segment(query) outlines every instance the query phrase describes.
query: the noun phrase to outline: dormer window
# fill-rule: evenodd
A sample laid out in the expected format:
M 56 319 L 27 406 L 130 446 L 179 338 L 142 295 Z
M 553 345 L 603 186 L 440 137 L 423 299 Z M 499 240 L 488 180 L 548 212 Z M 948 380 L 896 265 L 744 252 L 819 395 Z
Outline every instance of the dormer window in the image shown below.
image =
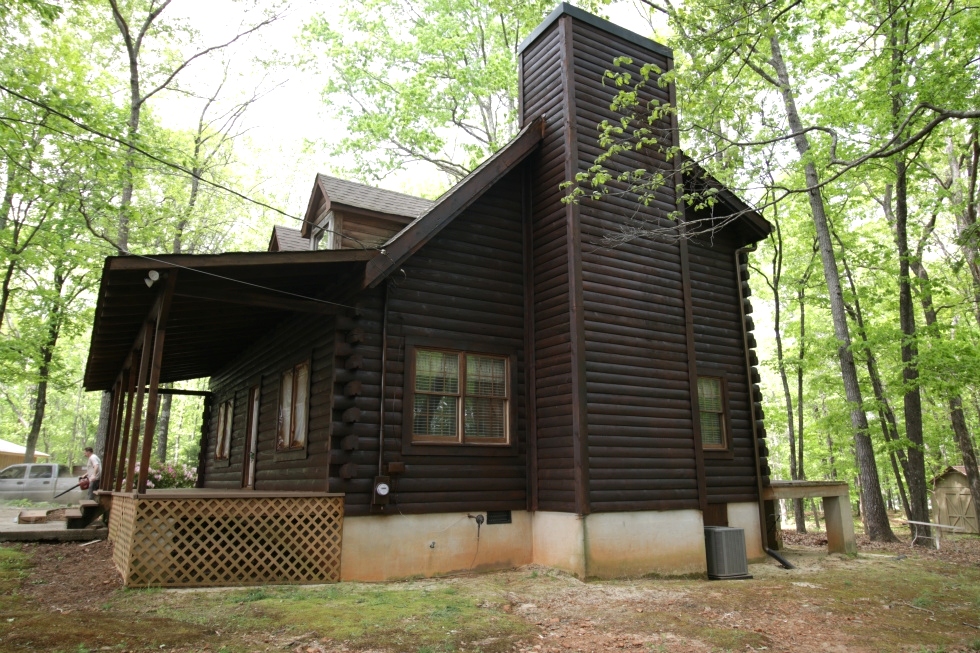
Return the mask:
M 313 237 L 311 242 L 313 250 L 341 249 L 340 224 L 339 217 L 331 210 L 313 228 Z

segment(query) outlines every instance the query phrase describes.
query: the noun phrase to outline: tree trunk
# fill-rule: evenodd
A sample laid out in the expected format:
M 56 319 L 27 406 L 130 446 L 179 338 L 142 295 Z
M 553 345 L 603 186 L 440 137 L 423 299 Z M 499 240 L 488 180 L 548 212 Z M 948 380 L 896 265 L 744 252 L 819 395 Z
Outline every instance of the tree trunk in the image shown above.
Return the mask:
M 800 328 L 797 373 L 797 432 L 798 442 L 797 453 L 798 457 L 797 464 L 797 471 L 799 480 L 806 480 L 804 464 L 804 426 L 803 411 L 804 407 L 803 384 L 803 367 L 806 349 L 805 344 L 805 287 L 810 274 L 810 267 L 808 267 L 806 274 L 801 280 L 797 295 L 800 309 Z M 794 503 L 794 516 L 797 526 L 797 532 L 806 532 L 804 504 L 802 499 L 796 499 Z
M 958 396 L 951 396 L 947 401 L 951 425 L 957 445 L 959 449 L 964 466 L 977 518 L 980 524 L 980 472 L 978 466 L 976 454 L 966 420 L 962 405 L 962 398 Z M 928 273 L 921 259 L 916 259 L 914 266 L 915 275 L 923 282 L 920 298 L 924 313 L 927 327 L 933 332 L 938 328 L 938 316 L 932 300 L 930 282 Z
M 835 460 L 833 450 L 833 442 L 830 434 L 828 432 L 827 439 L 829 464 L 830 472 L 830 476 L 831 480 L 837 480 L 837 473 L 835 465 Z
M 925 472 L 921 396 L 919 388 L 918 355 L 914 310 L 912 302 L 910 271 L 910 256 L 907 231 L 907 166 L 901 157 L 896 163 L 896 194 L 895 231 L 899 257 L 899 311 L 900 325 L 903 336 L 901 348 L 902 368 L 905 392 L 903 398 L 906 436 L 911 444 L 907 449 L 908 469 L 907 480 L 911 513 L 913 521 L 930 522 L 929 518 Z M 924 537 L 920 544 L 927 545 Z
M 93 448 L 96 454 L 101 460 L 105 460 L 105 449 L 110 418 L 112 399 L 112 395 L 111 391 L 103 391 L 101 396 L 99 416 Z
M 959 396 L 949 399 L 949 409 L 955 438 L 961 454 L 965 469 L 976 515 L 980 525 L 980 476 L 976 454 L 962 407 L 962 400 Z
M 774 326 L 777 350 L 777 363 L 781 381 L 787 417 L 790 471 L 790 480 L 799 480 L 796 453 L 796 437 L 794 425 L 794 410 L 785 361 L 781 329 L 781 306 L 779 289 L 781 281 L 782 257 L 782 244 L 781 231 L 777 219 L 775 225 L 776 244 L 772 265 L 773 273 L 771 288 L 773 292 L 774 315 Z M 798 533 L 806 533 L 805 518 L 801 520 L 801 500 L 794 499 L 794 514 L 796 522 L 796 529 Z
M 24 463 L 32 463 L 45 414 L 50 367 L 60 331 L 62 313 L 60 307 L 56 305 L 51 311 L 49 319 L 48 337 L 41 349 L 41 362 L 38 368 L 38 380 L 33 417 L 25 448 Z M 56 283 L 59 296 L 64 281 L 56 272 Z
M 846 258 L 842 255 L 841 260 L 853 298 L 853 306 L 844 305 L 856 324 L 863 347 L 865 362 L 874 395 L 878 405 L 879 420 L 885 441 L 890 444 L 897 443 L 900 439 L 898 432 L 897 421 L 886 395 L 878 369 L 877 361 L 868 338 L 859 297 L 857 291 L 855 282 Z M 895 476 L 900 489 L 903 507 L 907 519 L 919 521 L 913 517 L 901 478 L 896 459 L 896 449 L 890 449 L 889 455 Z M 897 457 L 901 462 L 902 471 L 907 479 L 909 478 L 908 463 L 901 450 L 897 448 Z M 837 239 L 843 253 L 844 249 L 841 240 Z
M 919 387 L 918 354 L 914 307 L 912 297 L 910 264 L 911 256 L 908 240 L 908 171 L 905 151 L 895 156 L 895 211 L 892 219 L 899 260 L 899 321 L 902 334 L 901 351 L 903 386 L 903 408 L 906 436 L 911 444 L 907 451 L 908 467 L 906 476 L 912 520 L 929 522 L 924 456 L 921 393 Z M 888 90 L 889 94 L 893 137 L 902 140 L 902 115 L 905 105 L 905 74 L 907 67 L 907 20 L 903 8 L 892 7 L 889 1 L 888 37 L 891 60 Z M 891 213 L 886 205 L 886 215 Z M 923 532 L 928 535 L 928 528 Z
M 880 489 L 880 483 L 863 404 L 856 368 L 852 354 L 850 336 L 835 255 L 815 165 L 809 155 L 810 145 L 796 107 L 787 69 L 781 53 L 778 37 L 772 33 L 770 40 L 773 67 L 776 71 L 793 140 L 804 167 L 810 207 L 827 284 L 835 335 L 838 342 L 838 356 L 846 399 L 851 404 L 851 420 L 854 431 L 855 454 L 861 482 L 861 496 L 866 519 L 866 531 L 871 541 L 897 541 L 890 526 Z

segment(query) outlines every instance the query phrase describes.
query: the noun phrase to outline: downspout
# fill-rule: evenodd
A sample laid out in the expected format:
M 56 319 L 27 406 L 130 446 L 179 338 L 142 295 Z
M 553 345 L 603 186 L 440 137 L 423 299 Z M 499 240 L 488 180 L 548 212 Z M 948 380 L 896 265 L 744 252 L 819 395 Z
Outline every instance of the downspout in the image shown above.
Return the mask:
M 378 440 L 379 446 L 377 477 L 384 477 L 384 468 L 385 413 L 386 393 L 387 339 L 388 325 L 388 295 L 390 291 L 390 281 L 386 279 L 382 299 L 382 335 L 381 358 L 380 397 L 379 424 Z
M 746 315 L 745 306 L 747 298 L 743 292 L 743 280 L 741 272 L 741 264 L 739 260 L 742 253 L 749 254 L 757 249 L 757 242 L 753 244 L 736 250 L 734 257 L 739 303 L 739 310 L 741 321 L 741 327 L 746 368 L 746 378 L 750 403 L 750 411 L 753 449 L 758 497 L 759 520 L 762 547 L 765 552 L 779 561 L 783 567 L 789 569 L 793 566 L 776 552 L 769 547 L 763 491 L 761 468 L 761 458 L 759 450 L 759 426 L 754 404 L 752 389 L 754 384 L 752 379 L 750 353 L 751 349 L 748 341 L 749 333 L 746 327 Z

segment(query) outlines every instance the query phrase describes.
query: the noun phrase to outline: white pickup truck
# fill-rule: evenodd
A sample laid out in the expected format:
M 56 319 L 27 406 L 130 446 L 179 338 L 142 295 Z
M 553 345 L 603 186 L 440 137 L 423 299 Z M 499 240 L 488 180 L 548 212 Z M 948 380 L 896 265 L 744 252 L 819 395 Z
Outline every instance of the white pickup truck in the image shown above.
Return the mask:
M 12 501 L 24 499 L 40 502 L 77 503 L 85 497 L 85 493 L 78 487 L 58 497 L 55 496 L 78 484 L 78 477 L 72 474 L 68 466 L 50 463 L 37 463 L 33 464 L 16 464 L 0 470 L 0 501 Z

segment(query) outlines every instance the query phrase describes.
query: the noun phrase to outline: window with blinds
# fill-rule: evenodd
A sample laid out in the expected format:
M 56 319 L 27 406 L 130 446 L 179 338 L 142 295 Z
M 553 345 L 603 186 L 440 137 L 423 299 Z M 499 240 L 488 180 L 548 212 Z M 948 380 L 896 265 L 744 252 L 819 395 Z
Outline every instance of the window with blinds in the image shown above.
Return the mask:
M 727 449 L 727 435 L 725 431 L 724 406 L 724 390 L 722 378 L 713 377 L 698 377 L 698 396 L 702 444 L 705 449 Z
M 508 442 L 508 406 L 509 398 L 508 361 L 507 357 L 465 352 L 415 348 L 414 363 L 412 433 L 413 441 L 498 444 Z

